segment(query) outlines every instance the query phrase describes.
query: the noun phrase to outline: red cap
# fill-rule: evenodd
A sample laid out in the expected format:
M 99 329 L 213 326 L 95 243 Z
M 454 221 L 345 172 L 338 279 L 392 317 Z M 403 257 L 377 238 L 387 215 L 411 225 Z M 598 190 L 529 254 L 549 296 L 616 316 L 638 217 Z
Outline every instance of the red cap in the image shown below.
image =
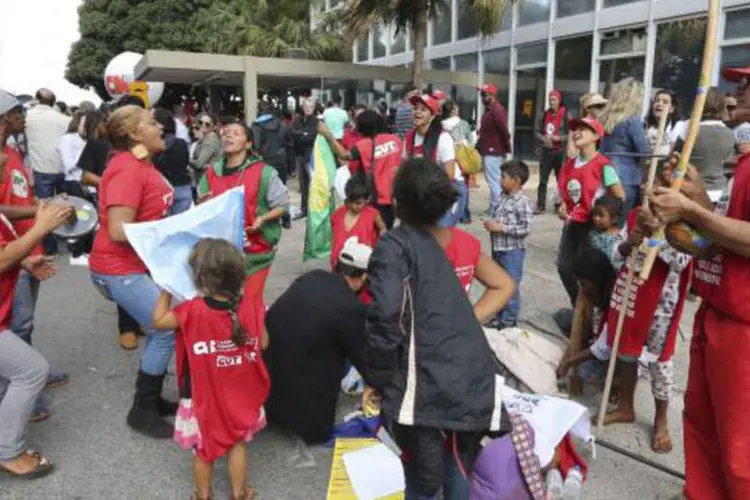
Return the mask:
M 482 93 L 495 94 L 497 93 L 497 89 L 495 85 L 493 84 L 484 84 L 479 87 L 479 91 Z
M 588 128 L 595 132 L 596 135 L 601 139 L 604 135 L 604 128 L 602 124 L 597 119 L 590 117 L 583 118 L 573 119 L 568 122 L 568 130 L 571 131 L 575 130 L 583 126 Z
M 416 106 L 416 104 L 421 103 L 425 105 L 431 111 L 433 115 L 439 114 L 440 108 L 438 104 L 436 99 L 432 96 L 425 94 L 420 95 L 414 95 L 410 97 L 409 101 L 412 105 Z
M 725 69 L 722 73 L 722 77 L 726 80 L 730 82 L 737 83 L 741 82 L 743 78 L 750 78 L 750 66 L 743 68 L 729 68 Z
M 443 90 L 439 90 L 439 89 L 432 92 L 431 96 L 435 99 L 439 101 L 444 100 L 446 100 L 447 96 L 447 95 Z
M 557 97 L 559 103 L 560 101 L 560 104 L 562 100 L 562 96 L 561 93 L 557 90 L 554 89 L 549 92 L 548 97 L 550 98 L 554 96 Z

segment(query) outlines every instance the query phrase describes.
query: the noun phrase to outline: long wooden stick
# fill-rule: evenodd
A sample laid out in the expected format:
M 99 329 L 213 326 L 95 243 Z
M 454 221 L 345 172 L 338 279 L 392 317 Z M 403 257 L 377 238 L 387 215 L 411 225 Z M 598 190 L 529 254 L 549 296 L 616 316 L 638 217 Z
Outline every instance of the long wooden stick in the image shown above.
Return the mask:
M 632 248 L 627 260 L 628 270 L 622 304 L 620 304 L 614 339 L 610 355 L 606 380 L 597 420 L 597 431 L 600 435 L 602 429 L 614 375 L 621 336 L 633 286 L 635 271 L 639 258 L 639 249 Z M 647 206 L 649 196 L 652 190 L 656 175 L 659 157 L 652 157 L 648 173 L 646 194 L 642 201 L 642 209 Z M 664 113 L 660 118 L 656 145 L 660 145 L 664 138 L 668 114 Z
M 713 69 L 717 40 L 717 30 L 719 7 L 719 0 L 709 0 L 706 34 L 702 65 L 698 85 L 696 99 L 692 110 L 688 134 L 681 152 L 675 179 L 671 188 L 677 190 L 681 189 L 692 151 L 694 147 L 697 137 Z M 666 239 L 663 227 L 653 235 L 648 243 L 649 249 L 643 264 L 640 275 L 642 279 L 648 279 L 661 244 Z

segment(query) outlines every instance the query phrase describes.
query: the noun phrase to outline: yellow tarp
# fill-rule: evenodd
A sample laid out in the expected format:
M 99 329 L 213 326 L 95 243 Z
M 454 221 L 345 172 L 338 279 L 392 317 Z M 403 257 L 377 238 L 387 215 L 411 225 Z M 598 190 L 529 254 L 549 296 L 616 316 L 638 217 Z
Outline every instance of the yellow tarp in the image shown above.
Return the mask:
M 379 440 L 370 438 L 340 438 L 336 440 L 331 469 L 328 489 L 327 500 L 358 500 L 351 486 L 342 457 L 344 453 L 355 451 L 377 444 Z M 404 493 L 402 492 L 397 494 L 382 498 L 381 500 L 404 500 Z

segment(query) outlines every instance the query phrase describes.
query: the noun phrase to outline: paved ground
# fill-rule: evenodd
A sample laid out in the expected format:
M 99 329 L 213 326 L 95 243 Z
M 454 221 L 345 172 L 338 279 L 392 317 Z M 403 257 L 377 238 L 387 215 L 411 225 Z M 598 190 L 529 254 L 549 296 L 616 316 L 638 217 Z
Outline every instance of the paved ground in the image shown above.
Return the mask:
M 130 431 L 124 421 L 132 393 L 134 376 L 138 366 L 138 354 L 122 352 L 116 345 L 116 319 L 113 305 L 101 298 L 91 286 L 86 268 L 70 267 L 63 261 L 60 274 L 43 286 L 38 310 L 35 343 L 53 365 L 72 374 L 72 384 L 46 394 L 54 415 L 48 422 L 30 425 L 30 443 L 53 458 L 57 464 L 57 473 L 36 482 L 22 482 L 0 474 L 0 499 L 126 499 L 131 500 L 188 499 L 191 491 L 191 458 L 169 441 L 153 441 Z M 284 464 L 291 451 L 291 443 L 283 436 L 269 429 L 250 445 L 250 477 L 264 500 L 316 500 L 325 498 L 331 452 L 325 449 L 315 449 L 318 465 L 310 469 L 294 470 Z M 529 246 L 523 287 L 523 319 L 545 330 L 556 331 L 551 315 L 565 303 L 565 295 L 556 274 L 554 262 L 561 224 L 553 215 L 537 217 Z M 591 480 L 586 487 L 586 497 L 593 499 L 669 499 L 679 492 L 682 483 L 670 476 L 599 447 L 596 459 L 591 461 Z M 649 428 L 654 408 L 647 383 L 639 386 L 637 406 L 639 412 L 636 424 L 607 429 L 604 438 L 680 471 L 683 467 L 680 418 L 687 371 L 687 349 L 694 305 L 689 304 L 682 330 L 686 337 L 679 340 L 676 361 L 678 377 L 677 392 L 670 416 L 675 449 L 671 455 L 657 456 L 649 451 Z M 285 233 L 267 290 L 267 298 L 273 301 L 298 274 L 322 264 L 302 264 L 301 259 L 304 228 L 300 223 Z M 472 208 L 475 215 L 486 208 L 486 189 L 472 190 Z M 226 498 L 224 468 L 221 464 L 215 490 L 216 498 Z M 488 245 L 476 215 L 472 229 Z M 176 398 L 174 377 L 169 377 L 167 383 Z M 598 401 L 595 396 L 586 400 L 594 407 Z M 352 403 L 347 400 L 341 411 Z

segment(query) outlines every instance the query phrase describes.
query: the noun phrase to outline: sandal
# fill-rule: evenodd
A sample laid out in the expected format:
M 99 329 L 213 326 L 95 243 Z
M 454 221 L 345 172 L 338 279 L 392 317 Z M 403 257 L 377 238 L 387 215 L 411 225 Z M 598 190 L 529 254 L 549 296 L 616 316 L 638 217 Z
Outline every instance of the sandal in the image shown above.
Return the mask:
M 36 479 L 47 475 L 54 470 L 54 465 L 52 461 L 33 450 L 25 450 L 21 455 L 29 456 L 37 460 L 36 466 L 28 472 L 20 473 L 13 472 L 0 462 L 0 470 L 10 474 L 17 478 L 28 479 Z

